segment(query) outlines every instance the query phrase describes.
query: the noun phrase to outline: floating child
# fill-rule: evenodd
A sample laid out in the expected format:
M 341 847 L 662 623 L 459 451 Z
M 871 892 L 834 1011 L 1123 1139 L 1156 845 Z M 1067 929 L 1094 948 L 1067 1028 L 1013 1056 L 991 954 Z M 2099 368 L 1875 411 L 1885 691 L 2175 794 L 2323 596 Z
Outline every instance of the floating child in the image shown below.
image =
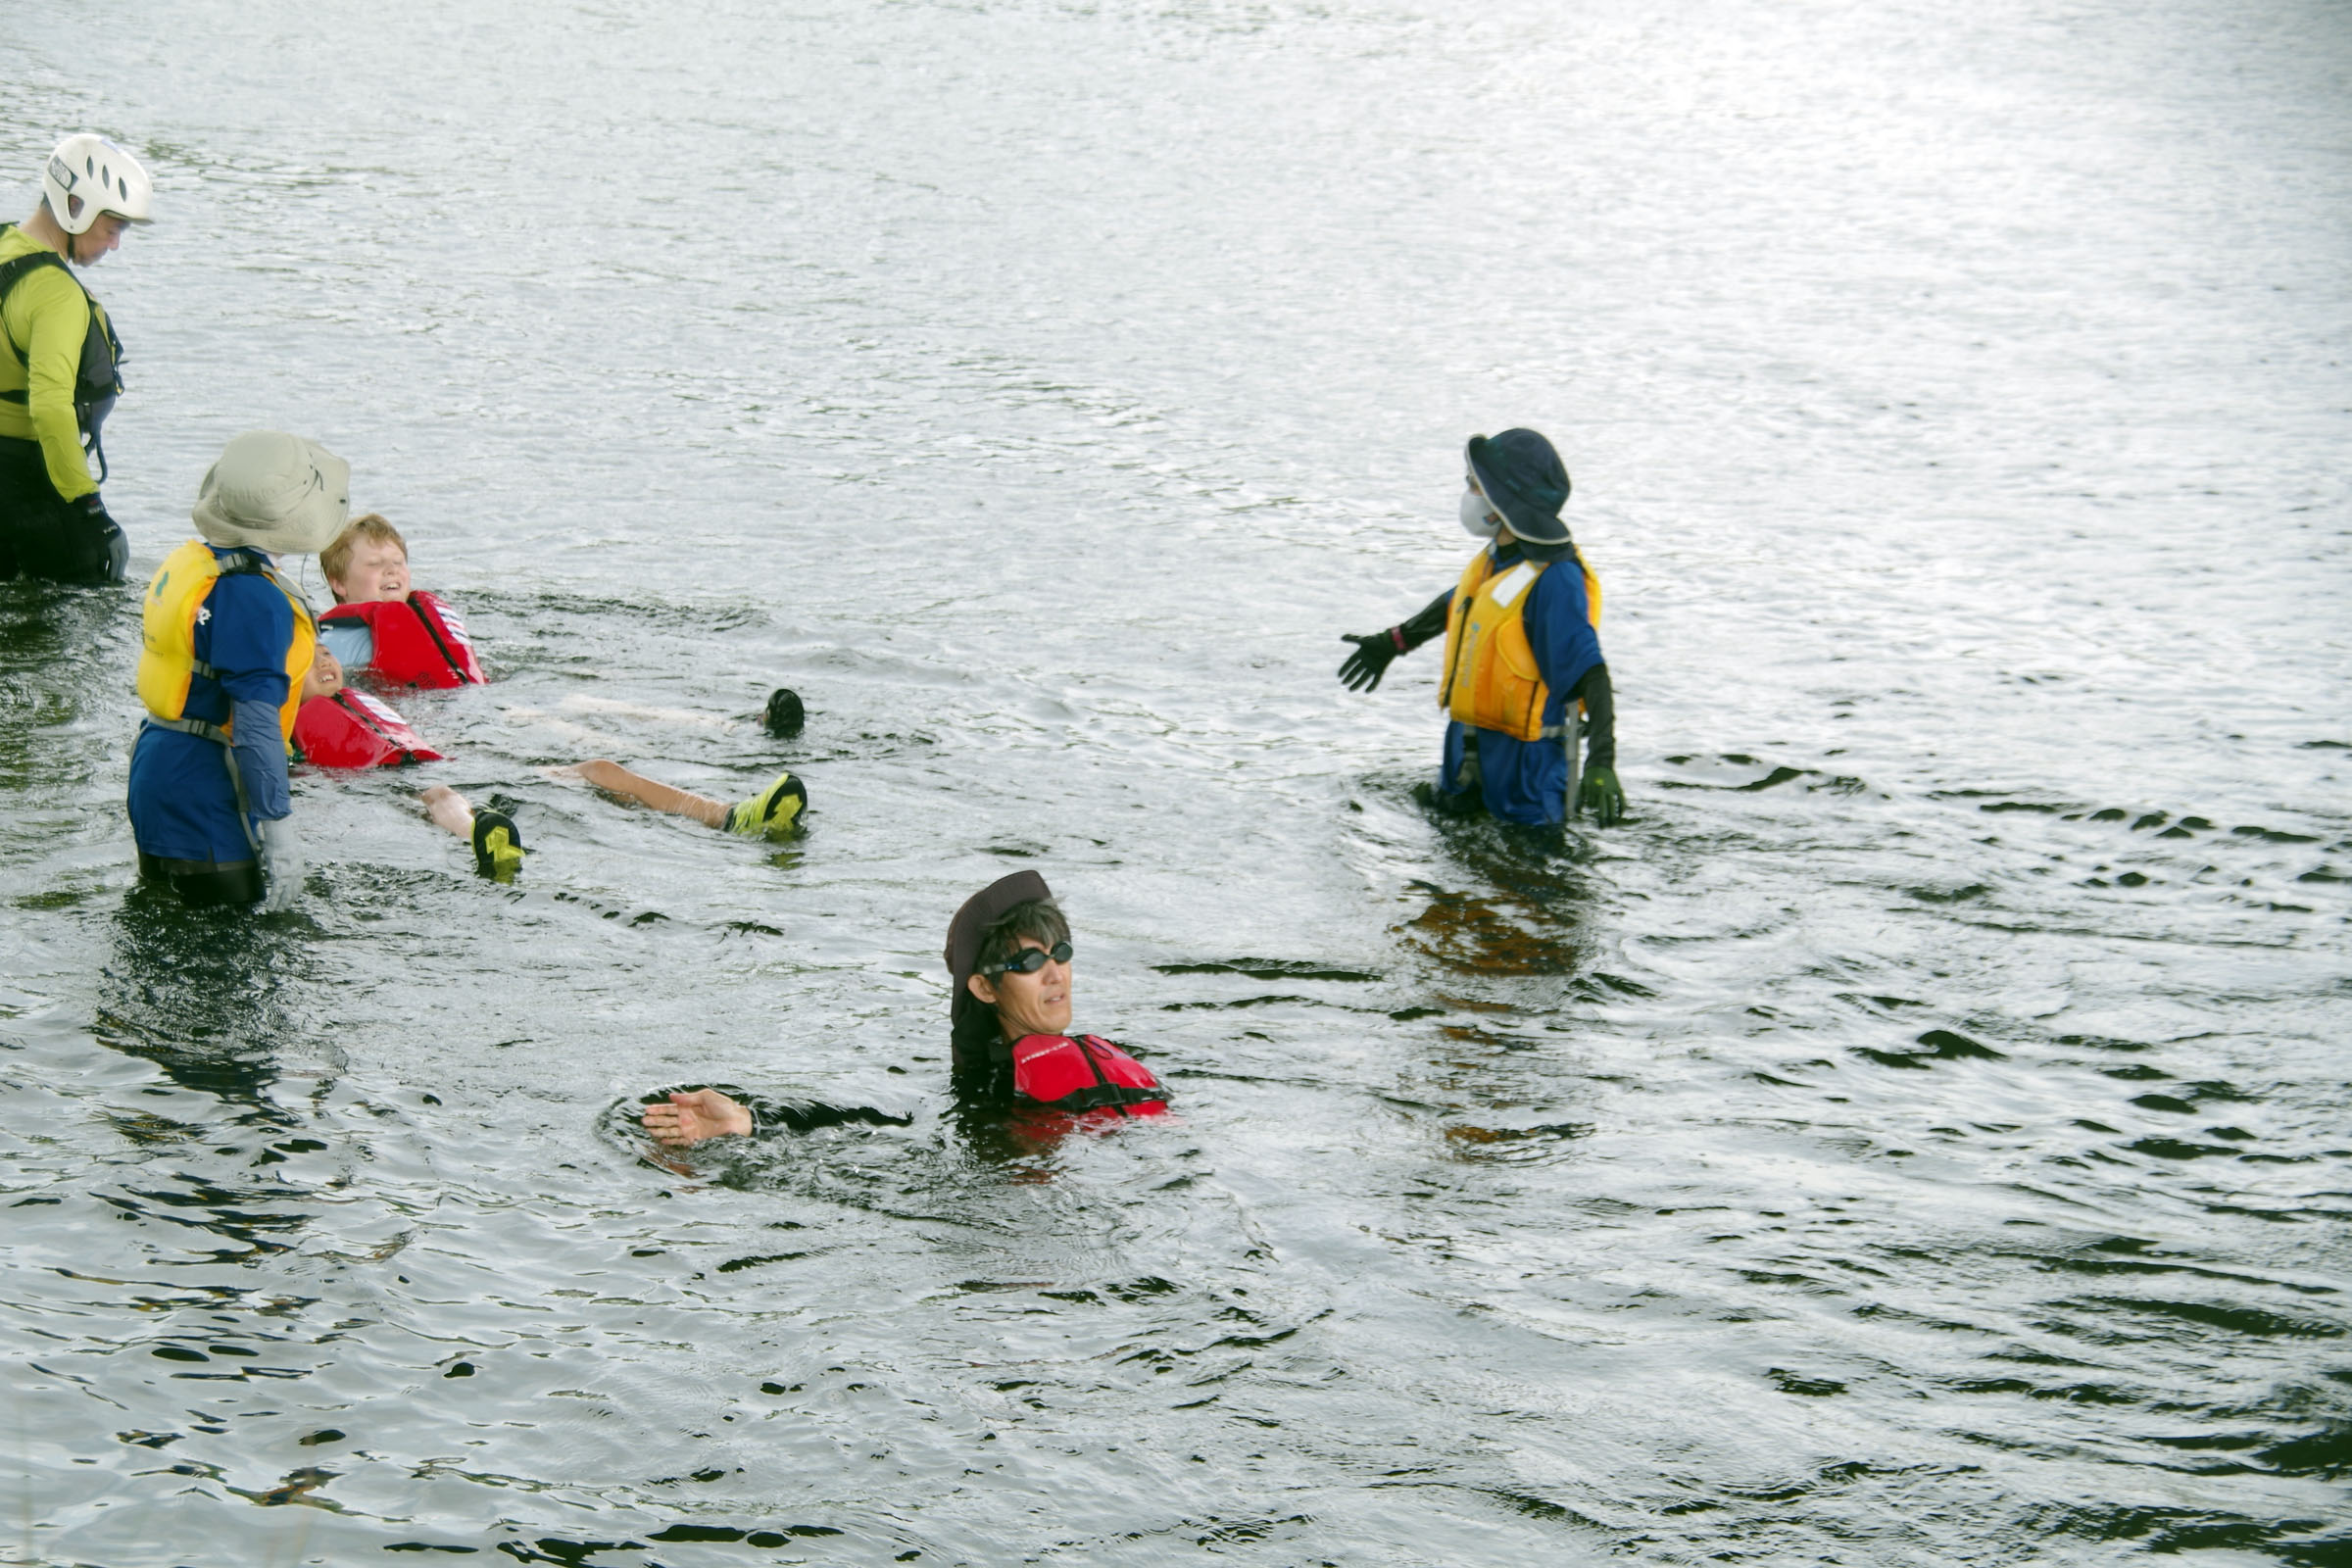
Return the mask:
M 444 760 L 392 710 L 378 699 L 346 687 L 341 663 L 326 647 L 320 646 L 304 680 L 292 740 L 300 760 L 316 766 L 345 768 L 403 765 L 410 762 Z M 525 854 L 518 830 L 508 814 L 490 809 L 475 812 L 464 797 L 449 786 L 435 785 L 418 797 L 432 822 L 472 845 L 478 868 L 501 881 L 510 880 Z
M 371 513 L 353 519 L 319 556 L 320 568 L 337 603 L 319 616 L 319 637 L 348 669 L 367 669 L 385 684 L 444 689 L 488 681 L 463 623 L 445 602 L 429 591 L 411 588 L 408 553 L 402 535 L 380 514 Z
M 304 680 L 303 697 L 291 737 L 297 760 L 323 767 L 360 768 L 443 760 L 445 755 L 431 748 L 394 710 L 380 700 L 346 686 L 343 665 L 322 642 Z

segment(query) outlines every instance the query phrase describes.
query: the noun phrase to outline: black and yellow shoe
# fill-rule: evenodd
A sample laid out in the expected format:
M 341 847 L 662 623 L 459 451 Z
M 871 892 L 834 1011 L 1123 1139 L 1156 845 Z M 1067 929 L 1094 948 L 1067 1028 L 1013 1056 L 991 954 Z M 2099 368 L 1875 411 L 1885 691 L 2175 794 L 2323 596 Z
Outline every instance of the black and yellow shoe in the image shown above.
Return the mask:
M 807 787 L 788 770 L 762 791 L 729 809 L 725 826 L 727 832 L 748 838 L 759 837 L 780 840 L 792 837 L 807 807 Z
M 514 822 L 504 812 L 487 808 L 474 814 L 472 829 L 472 844 L 478 870 L 502 882 L 511 879 L 523 860 L 525 852 Z
M 771 693 L 764 710 L 763 724 L 769 734 L 778 738 L 793 738 L 802 732 L 806 718 L 805 706 L 798 694 L 789 689 L 780 688 Z

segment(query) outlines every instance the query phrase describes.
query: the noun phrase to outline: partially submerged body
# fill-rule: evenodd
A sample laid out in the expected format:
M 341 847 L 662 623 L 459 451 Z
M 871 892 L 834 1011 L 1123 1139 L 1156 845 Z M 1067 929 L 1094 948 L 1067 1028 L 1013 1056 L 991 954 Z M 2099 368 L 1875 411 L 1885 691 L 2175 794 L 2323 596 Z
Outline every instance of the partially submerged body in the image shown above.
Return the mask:
M 1569 493 L 1570 479 L 1549 442 L 1533 430 L 1517 429 L 1470 439 L 1460 515 L 1465 530 L 1488 543 L 1465 568 L 1456 586 L 1405 620 L 1376 633 L 1344 639 L 1355 646 L 1339 672 L 1349 689 L 1374 690 L 1393 660 L 1443 634 L 1446 649 L 1438 699 L 1447 715 L 1438 778 L 1416 792 L 1449 813 L 1485 811 L 1507 822 L 1552 826 L 1587 808 L 1603 828 L 1620 820 L 1625 798 L 1615 772 L 1614 693 L 1597 635 L 1601 592 L 1558 514 Z M 1580 778 L 1577 747 L 1581 734 L 1588 741 Z
M 272 910 L 289 907 L 303 880 L 303 855 L 292 819 L 286 763 L 303 683 L 316 666 L 317 622 L 299 588 L 276 570 L 272 556 L 313 552 L 332 538 L 347 512 L 349 466 L 319 446 L 284 432 L 255 430 L 232 439 L 204 478 L 191 515 L 202 537 L 182 544 L 158 567 L 142 604 L 142 652 L 134 679 L 146 715 L 133 748 L 126 802 L 144 877 L 168 885 L 190 905 L 262 903 Z
M 344 664 L 391 686 L 439 688 L 487 683 L 487 677 L 462 620 L 448 604 L 429 591 L 411 587 L 406 541 L 382 515 L 371 513 L 352 520 L 320 556 L 320 566 L 337 603 L 320 616 L 319 636 Z
M 1041 876 L 1023 871 L 1001 880 L 966 902 L 950 927 L 945 956 L 952 977 L 953 1089 L 963 1103 L 1010 1111 L 1019 1130 L 1032 1135 L 1166 1113 L 1168 1095 L 1149 1069 L 1123 1049 L 1099 1036 L 1067 1034 L 1072 1018 L 1072 948 L 1066 921 Z M 904 1122 L 861 1107 L 848 1109 L 700 1087 L 651 1101 L 640 1116 L 647 1133 L 665 1148 L 683 1148 L 713 1139 L 860 1121 L 878 1125 Z
M 649 1136 L 666 1147 L 683 1147 L 723 1136 L 749 1137 L 776 1133 L 802 1133 L 840 1125 L 909 1126 L 912 1116 L 895 1116 L 869 1106 L 840 1106 L 813 1101 L 761 1096 L 736 1087 L 706 1087 L 668 1092 L 649 1099 L 640 1118 Z

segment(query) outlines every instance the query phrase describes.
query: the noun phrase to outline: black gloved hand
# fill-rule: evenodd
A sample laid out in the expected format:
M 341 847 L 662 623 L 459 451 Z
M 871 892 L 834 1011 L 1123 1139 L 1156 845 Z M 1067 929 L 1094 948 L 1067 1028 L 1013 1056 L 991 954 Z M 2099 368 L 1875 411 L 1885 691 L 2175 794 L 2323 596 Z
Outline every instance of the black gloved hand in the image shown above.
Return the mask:
M 1596 825 L 1604 828 L 1616 826 L 1624 817 L 1626 802 L 1622 786 L 1612 766 L 1606 763 L 1589 765 L 1580 782 L 1578 808 L 1592 811 Z
M 1390 628 L 1376 633 L 1362 636 L 1344 634 L 1342 639 L 1355 646 L 1338 670 L 1339 678 L 1351 690 L 1376 690 L 1388 665 L 1404 649 L 1396 628 Z
M 81 514 L 85 524 L 78 552 L 83 558 L 77 569 L 86 580 L 119 583 L 123 582 L 128 553 L 127 540 L 105 507 L 99 492 L 93 491 L 68 504 Z

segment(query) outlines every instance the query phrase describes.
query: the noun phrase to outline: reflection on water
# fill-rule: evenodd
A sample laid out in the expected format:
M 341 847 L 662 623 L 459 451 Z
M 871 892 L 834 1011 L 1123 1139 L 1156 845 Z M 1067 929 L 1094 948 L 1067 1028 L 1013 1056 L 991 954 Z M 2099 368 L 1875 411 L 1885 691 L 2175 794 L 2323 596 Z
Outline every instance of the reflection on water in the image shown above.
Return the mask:
M 622 1567 L 744 1562 L 1297 1562 L 2344 1560 L 2347 921 L 2343 415 L 2344 27 L 2325 6 L 2249 20 L 2214 7 L 1634 11 L 1514 4 L 594 8 L 206 10 L 161 0 L 123 23 L 172 46 L 170 72 L 4 20 L 20 169 L 69 124 L 109 124 L 152 162 L 168 214 L 89 277 L 133 345 L 108 497 L 146 570 L 179 540 L 203 466 L 236 429 L 287 423 L 325 437 L 487 651 L 493 687 L 399 700 L 449 762 L 296 785 L 312 878 L 295 916 L 191 913 L 136 885 L 121 802 L 134 721 L 135 597 L 0 583 L 0 1342 L 10 1362 L 0 1557 L 125 1565 L 368 1560 L 389 1551 Z M 1630 823 L 1544 841 L 1414 807 L 1438 749 L 1434 650 L 1358 695 L 1332 681 L 1338 635 L 1393 621 L 1456 576 L 1459 440 L 1525 421 L 1561 441 L 1579 540 L 1605 580 Z M 1042 1140 L 947 1102 L 943 923 L 1007 861 L 1044 867 L 1077 927 L 1079 1026 L 1136 1045 L 1178 1096 L 1164 1122 Z M 630 1110 L 654 1086 L 707 1079 L 914 1116 L 654 1159 Z M 813 831 L 782 852 L 605 801 L 548 771 L 594 754 L 729 801 L 793 768 L 811 790 Z M 514 813 L 533 854 L 513 885 L 485 882 L 414 800 L 434 782 Z M 775 685 L 808 699 L 806 732 L 778 742 L 754 720 Z
M 107 1047 L 152 1062 L 174 1083 L 233 1103 L 247 1104 L 263 1119 L 291 1120 L 270 1098 L 289 1046 L 311 1047 L 313 1035 L 288 1011 L 287 991 L 318 971 L 314 928 L 299 914 L 264 920 L 235 909 L 188 909 L 170 892 L 139 883 L 127 890 L 115 916 L 112 950 L 103 965 L 91 1037 Z

